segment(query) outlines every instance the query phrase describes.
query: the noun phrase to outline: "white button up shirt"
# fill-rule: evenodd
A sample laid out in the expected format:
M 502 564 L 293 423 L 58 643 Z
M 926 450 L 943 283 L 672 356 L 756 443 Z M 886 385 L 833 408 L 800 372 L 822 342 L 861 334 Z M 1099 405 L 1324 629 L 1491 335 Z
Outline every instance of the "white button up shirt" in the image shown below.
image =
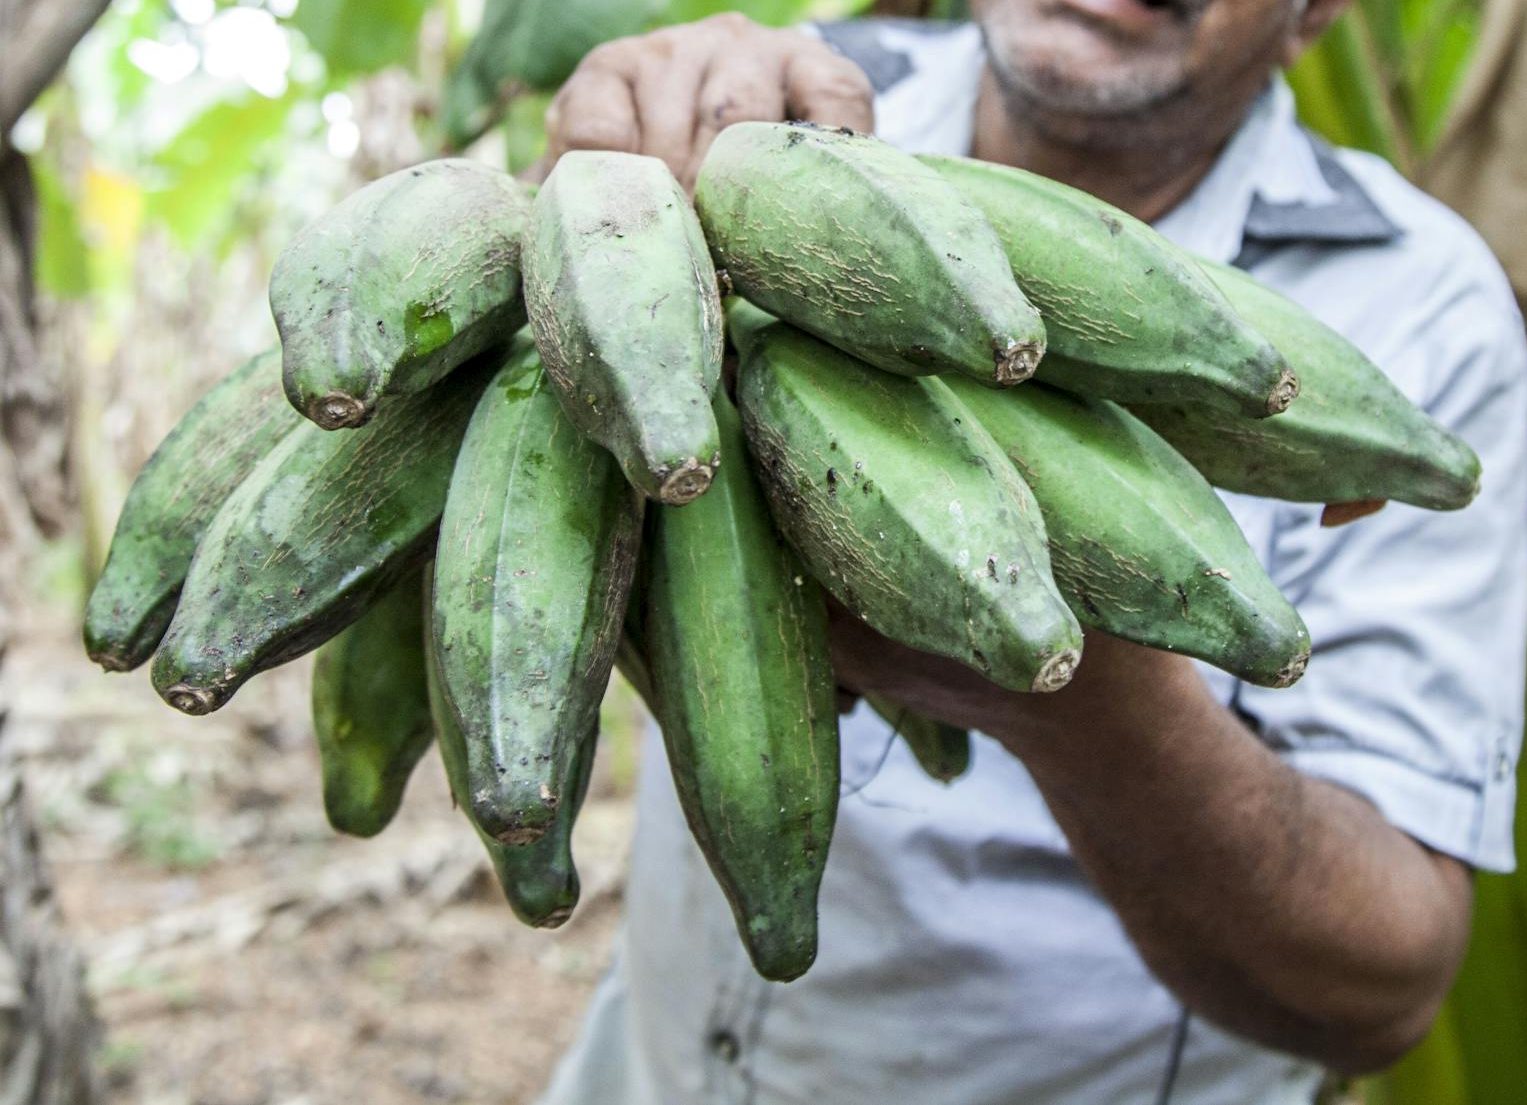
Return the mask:
M 683 823 L 659 739 L 647 742 L 623 937 L 578 1041 L 557 1074 L 544 1105 L 1151 1105 L 1308 1104 L 1321 1072 L 1312 1064 L 1238 1039 L 1188 1014 L 1142 963 L 1110 907 L 1083 875 L 1022 762 L 977 735 L 971 772 L 948 787 L 930 780 L 880 719 L 862 706 L 842 722 L 842 801 L 821 894 L 819 958 L 806 977 L 786 985 L 765 982 L 752 972 L 726 904 Z M 1291 689 L 1267 690 L 1203 667 L 1214 692 L 1296 768 L 1357 791 L 1410 836 L 1479 868 L 1511 869 L 1515 765 L 1522 727 L 1527 581 L 1527 358 L 1521 317 L 1498 265 L 1466 224 L 1370 155 L 1324 149 L 1297 126 L 1290 94 L 1280 81 L 1260 99 L 1209 175 L 1157 228 L 1180 244 L 1219 261 L 1237 260 L 1354 341 L 1417 403 L 1464 437 L 1484 460 L 1483 492 L 1466 511 L 1439 515 L 1397 504 L 1345 528 L 1321 529 L 1319 507 L 1224 495 L 1252 547 L 1308 623 L 1314 648 L 1307 675 Z M 826 26 L 820 33 L 871 75 L 880 136 L 911 151 L 967 154 L 983 46 L 976 29 L 884 21 Z

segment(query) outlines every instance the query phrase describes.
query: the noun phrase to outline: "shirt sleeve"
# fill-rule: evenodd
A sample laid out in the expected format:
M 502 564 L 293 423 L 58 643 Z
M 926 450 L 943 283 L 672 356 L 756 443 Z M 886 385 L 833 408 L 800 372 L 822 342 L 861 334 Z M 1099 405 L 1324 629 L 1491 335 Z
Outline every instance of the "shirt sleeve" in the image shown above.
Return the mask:
M 1484 466 L 1480 496 L 1462 512 L 1433 513 L 1395 503 L 1373 516 L 1334 530 L 1318 526 L 1320 507 L 1289 504 L 1279 509 L 1269 561 L 1273 578 L 1306 619 L 1314 647 L 1306 676 L 1286 691 L 1238 686 L 1233 705 L 1298 769 L 1355 791 L 1373 803 L 1385 818 L 1420 842 L 1479 868 L 1509 872 L 1514 866 L 1512 834 L 1516 761 L 1521 749 L 1527 624 L 1527 344 L 1516 307 L 1491 279 L 1472 286 L 1443 276 L 1416 311 L 1391 312 L 1375 326 L 1385 348 L 1368 350 L 1404 390 L 1475 448 Z

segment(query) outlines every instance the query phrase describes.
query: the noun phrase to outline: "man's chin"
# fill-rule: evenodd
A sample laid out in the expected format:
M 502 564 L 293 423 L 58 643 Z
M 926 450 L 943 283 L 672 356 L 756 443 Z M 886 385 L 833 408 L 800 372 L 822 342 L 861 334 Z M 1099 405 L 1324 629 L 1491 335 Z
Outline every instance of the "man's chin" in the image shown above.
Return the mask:
M 1036 0 L 1021 17 L 1016 6 L 981 22 L 998 83 L 1008 95 L 1039 108 L 1076 114 L 1107 116 L 1136 114 L 1176 97 L 1186 82 L 1187 57 L 1201 0 L 1171 0 L 1171 6 L 1146 5 L 1138 0 Z
M 1183 82 L 1178 74 L 1128 68 L 1109 71 L 1079 68 L 1057 59 L 1011 58 L 1000 61 L 993 58 L 993 68 L 1004 95 L 1031 108 L 1082 116 L 1125 118 L 1143 113 L 1175 98 L 1180 93 Z

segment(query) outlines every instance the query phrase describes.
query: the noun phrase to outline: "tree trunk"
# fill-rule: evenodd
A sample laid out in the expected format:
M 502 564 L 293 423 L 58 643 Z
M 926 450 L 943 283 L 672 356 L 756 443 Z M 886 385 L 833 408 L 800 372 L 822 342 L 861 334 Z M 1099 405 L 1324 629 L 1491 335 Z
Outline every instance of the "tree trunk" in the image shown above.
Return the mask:
M 88 1105 L 99 1098 L 91 1064 L 100 1032 L 83 986 L 81 963 L 64 930 L 54 899 L 50 876 L 42 858 L 19 769 L 8 757 L 3 739 L 4 718 L 0 716 L 0 1105 Z
M 110 0 L 0 0 L 0 562 L 5 579 L 15 580 L 15 562 L 39 531 L 52 534 L 61 530 L 68 520 L 69 500 L 65 468 L 67 449 L 66 403 L 60 379 L 38 359 L 32 279 L 35 226 L 35 198 L 25 158 L 7 145 L 6 138 L 16 121 L 60 71 L 73 48 L 106 9 Z
M 16 588 L 23 557 L 39 531 L 56 532 L 67 523 L 65 402 L 60 379 L 38 356 L 32 273 L 36 219 L 35 197 L 26 160 L 5 141 L 18 118 L 56 76 L 73 48 L 104 10 L 110 0 L 0 0 L 0 579 Z M 92 1063 L 99 1032 L 83 983 L 81 964 L 59 916 L 18 766 L 12 761 L 4 737 L 5 713 L 0 703 L 0 1105 L 88 1105 L 98 1098 Z M 7 642 L 6 596 L 0 593 L 0 662 Z
M 51 535 L 64 529 L 70 514 L 66 478 L 67 428 L 66 405 L 62 383 L 38 355 L 32 278 L 35 226 L 35 199 L 25 158 L 0 141 L 0 540 L 12 560 L 33 543 L 38 530 Z M 6 563 L 7 578 L 14 580 L 16 564 Z

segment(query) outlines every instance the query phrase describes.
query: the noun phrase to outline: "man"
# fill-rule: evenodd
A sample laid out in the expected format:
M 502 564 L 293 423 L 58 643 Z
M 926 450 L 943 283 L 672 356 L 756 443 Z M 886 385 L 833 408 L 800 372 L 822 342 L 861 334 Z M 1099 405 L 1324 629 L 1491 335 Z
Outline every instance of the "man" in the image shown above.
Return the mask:
M 1289 92 L 1274 75 L 1335 17 L 1344 0 L 975 0 L 975 27 L 848 23 L 807 33 L 765 30 L 732 15 L 609 45 L 589 56 L 550 113 L 551 153 L 592 145 L 660 155 L 688 181 L 716 132 L 735 120 L 801 118 L 877 132 L 907 149 L 969 154 L 1058 177 L 1119 204 L 1199 254 L 1240 264 L 1302 302 L 1365 349 L 1413 399 L 1468 440 L 1484 459 L 1484 491 L 1465 512 L 1440 516 L 1398 505 L 1341 529 L 1321 529 L 1319 507 L 1225 496 L 1250 542 L 1310 625 L 1315 650 L 1307 676 L 1289 690 L 1258 689 L 1186 660 L 1090 633 L 1076 682 L 1057 695 L 1012 695 L 959 666 L 892 645 L 846 615 L 833 625 L 838 682 L 980 731 L 971 774 L 946 789 L 929 781 L 863 706 L 843 721 L 844 795 L 822 893 L 820 954 L 810 974 L 785 987 L 752 974 L 726 906 L 685 830 L 657 743 L 647 749 L 624 937 L 615 965 L 546 1101 L 622 1105 L 927 1102 L 948 1105 L 1309 1102 L 1323 1066 L 1354 1073 L 1388 1065 L 1426 1032 L 1466 947 L 1473 868 L 1509 869 L 1527 618 L 1527 513 L 1523 480 L 1527 401 L 1522 321 L 1496 264 L 1464 224 L 1369 156 L 1323 148 L 1295 125 Z

